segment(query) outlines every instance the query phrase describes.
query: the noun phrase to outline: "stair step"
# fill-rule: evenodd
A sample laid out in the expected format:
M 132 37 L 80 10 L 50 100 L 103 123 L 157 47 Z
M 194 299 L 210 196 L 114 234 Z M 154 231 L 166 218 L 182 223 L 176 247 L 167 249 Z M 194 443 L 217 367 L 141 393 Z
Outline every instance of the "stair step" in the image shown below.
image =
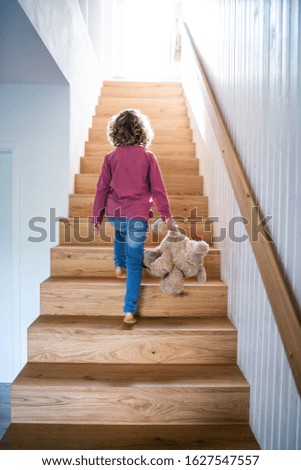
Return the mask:
M 167 120 L 171 117 L 183 118 L 187 117 L 187 110 L 185 105 L 169 104 L 168 100 L 164 100 L 161 105 L 157 105 L 150 103 L 139 107 L 139 111 L 144 114 L 147 115 L 150 120 L 160 118 L 164 118 Z M 122 106 L 120 102 L 113 100 L 108 100 L 109 102 L 107 104 L 103 103 L 103 99 L 100 105 L 96 105 L 95 116 L 101 117 L 105 117 L 109 118 L 114 115 L 118 113 L 124 109 L 130 106 Z
M 172 158 L 177 157 L 179 158 L 185 156 L 185 159 L 191 158 L 195 158 L 195 144 L 191 143 L 187 144 L 178 143 L 172 144 L 155 144 L 151 146 L 149 150 L 153 152 L 156 155 L 160 155 L 164 157 Z M 106 143 L 101 143 L 97 141 L 90 141 L 86 142 L 85 149 L 85 157 L 101 156 L 113 151 L 116 148 L 111 145 Z
M 184 129 L 183 128 L 181 132 L 177 132 L 177 128 L 173 131 L 157 131 L 151 144 L 158 146 L 162 144 L 176 144 L 174 143 L 183 144 L 190 144 L 192 141 L 192 133 L 190 129 Z M 101 130 L 99 129 L 89 128 L 89 141 L 97 141 L 105 143 L 107 142 L 107 129 L 105 128 Z
M 245 424 L 224 424 L 220 423 L 213 425 L 186 425 L 176 426 L 168 425 L 160 426 L 144 425 L 142 430 L 140 425 L 94 425 L 26 424 L 12 424 L 0 443 L 0 449 L 5 450 L 93 450 L 97 449 L 110 450 L 186 450 L 194 449 L 211 450 L 258 450 L 259 446 L 249 426 Z
M 57 276 L 94 277 L 107 277 L 114 276 L 114 258 L 113 247 L 104 246 L 73 246 L 59 245 L 51 248 L 51 276 Z M 211 248 L 205 258 L 205 266 L 208 279 L 220 279 L 220 250 Z M 146 269 L 143 269 L 142 277 L 152 277 Z
M 144 107 L 159 108 L 164 107 L 184 107 L 186 106 L 183 94 L 178 96 L 171 95 L 167 96 L 142 96 L 118 97 L 111 94 L 110 96 L 106 96 L 102 94 L 99 98 L 98 103 L 99 108 L 112 106 L 115 109 L 123 110 L 124 109 L 140 109 Z
M 190 123 L 189 119 L 187 115 L 177 116 L 172 113 L 168 118 L 161 116 L 163 115 L 157 116 L 149 117 L 151 120 L 151 124 L 152 128 L 156 134 L 159 130 L 167 132 L 171 130 L 175 131 L 176 128 L 180 133 L 181 129 L 185 131 L 190 130 Z M 92 127 L 95 129 L 106 129 L 109 119 L 112 115 L 101 116 L 103 115 L 95 115 L 92 119 Z
M 170 206 L 174 217 L 201 217 L 208 218 L 208 196 L 198 196 L 194 197 L 185 195 L 180 196 L 172 195 L 169 198 Z M 93 194 L 69 194 L 69 217 L 73 217 L 77 216 L 82 217 L 88 217 L 92 215 L 92 212 L 95 195 Z M 155 217 L 160 215 L 154 205 L 152 209 Z
M 171 157 L 162 157 L 158 156 L 157 159 L 162 173 L 164 177 L 168 174 L 171 175 L 179 175 L 183 176 L 194 175 L 198 175 L 199 162 L 196 158 L 192 159 L 192 158 L 183 159 Z M 104 155 L 98 157 L 81 157 L 81 173 L 96 173 L 99 175 L 102 165 L 104 161 Z
M 92 218 L 86 218 L 63 218 L 59 221 L 60 229 L 60 245 L 64 244 L 68 246 L 73 245 L 94 245 L 99 246 L 103 245 L 107 246 L 113 244 L 114 228 L 105 217 L 100 227 L 100 235 L 95 235 L 93 225 Z M 203 222 L 195 221 L 183 221 L 177 220 L 177 223 L 183 233 L 190 238 L 196 240 L 204 240 L 211 246 L 213 231 L 213 224 L 209 219 Z M 166 235 L 167 232 L 155 233 L 151 230 L 150 226 L 152 223 L 153 219 L 151 219 L 148 229 L 146 242 L 145 245 L 149 247 L 156 247 Z
M 203 177 L 195 175 L 188 175 L 184 176 L 180 175 L 164 175 L 164 181 L 168 194 L 173 195 L 179 195 L 183 194 L 188 195 L 202 195 L 203 191 Z M 95 174 L 83 174 L 75 174 L 75 194 L 90 194 L 95 193 L 99 175 Z
M 233 325 L 226 317 L 200 318 L 141 318 L 134 327 L 124 324 L 121 317 L 53 316 L 42 316 L 37 318 L 28 330 L 28 362 L 35 362 L 69 363 L 163 364 L 236 364 L 237 333 Z
M 104 87 L 110 86 L 108 87 L 116 87 L 116 89 L 121 88 L 127 88 L 132 89 L 130 88 L 138 89 L 140 88 L 147 91 L 149 88 L 168 89 L 177 89 L 182 90 L 182 86 L 181 82 L 171 81 L 154 81 L 156 82 L 148 81 L 144 81 L 142 82 L 136 81 L 111 80 L 102 82 Z
M 247 423 L 249 410 L 249 385 L 236 365 L 182 365 L 150 364 L 146 367 L 142 364 L 124 364 L 120 365 L 112 364 L 28 363 L 11 385 L 12 423 L 21 423 L 114 424 L 184 424 Z
M 183 98 L 183 91 L 181 87 L 165 87 L 151 86 L 146 88 L 142 87 L 135 87 L 135 85 L 130 86 L 132 87 L 124 86 L 117 87 L 111 86 L 104 86 L 101 91 L 101 95 L 99 97 L 99 101 L 103 98 L 109 98 L 136 99 L 140 98 L 153 99 L 166 99 Z
M 41 314 L 55 315 L 120 316 L 123 309 L 125 290 L 125 280 L 113 278 L 61 277 L 50 277 L 40 284 L 41 298 L 41 304 L 40 308 Z M 221 316 L 226 315 L 227 307 L 227 287 L 223 281 L 208 281 L 203 285 L 192 279 L 185 280 L 184 293 L 175 297 L 164 294 L 159 288 L 159 278 L 143 278 L 141 284 L 141 288 L 136 312 L 141 316 L 164 317 Z

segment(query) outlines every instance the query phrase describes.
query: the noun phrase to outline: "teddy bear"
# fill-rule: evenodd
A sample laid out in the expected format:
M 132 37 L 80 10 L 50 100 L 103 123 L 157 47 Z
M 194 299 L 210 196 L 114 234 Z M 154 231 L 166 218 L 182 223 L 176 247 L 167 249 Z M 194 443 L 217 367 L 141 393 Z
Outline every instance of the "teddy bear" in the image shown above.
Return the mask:
M 209 250 L 208 244 L 204 241 L 191 240 L 178 229 L 174 231 L 169 231 L 163 239 L 158 247 L 151 249 L 145 249 L 144 254 L 143 263 L 148 272 L 152 275 L 161 277 L 160 288 L 165 294 L 179 294 L 183 292 L 184 288 L 184 279 L 190 277 L 197 276 L 198 281 L 202 283 L 206 283 L 206 273 L 204 265 L 204 258 Z M 155 226 L 153 231 L 163 231 Z

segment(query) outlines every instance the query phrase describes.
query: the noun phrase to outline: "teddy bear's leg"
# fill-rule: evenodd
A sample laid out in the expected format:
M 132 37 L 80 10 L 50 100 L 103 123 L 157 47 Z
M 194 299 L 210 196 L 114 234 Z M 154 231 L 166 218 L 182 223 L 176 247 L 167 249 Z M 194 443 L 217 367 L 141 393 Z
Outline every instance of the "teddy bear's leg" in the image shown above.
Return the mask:
M 160 287 L 162 291 L 163 292 L 170 295 L 175 295 L 179 294 L 183 292 L 184 284 L 184 277 L 182 273 L 179 269 L 175 268 L 172 271 L 160 281 Z
M 204 266 L 202 266 L 200 270 L 197 278 L 200 283 L 205 283 L 207 279 L 206 271 Z
M 169 252 L 165 251 L 162 255 L 155 260 L 150 266 L 149 272 L 154 275 L 157 276 L 163 276 L 169 273 L 173 268 L 173 266 L 171 256 Z
M 158 247 L 154 249 L 146 249 L 144 250 L 143 263 L 144 267 L 149 268 L 152 263 L 161 255 L 160 249 Z

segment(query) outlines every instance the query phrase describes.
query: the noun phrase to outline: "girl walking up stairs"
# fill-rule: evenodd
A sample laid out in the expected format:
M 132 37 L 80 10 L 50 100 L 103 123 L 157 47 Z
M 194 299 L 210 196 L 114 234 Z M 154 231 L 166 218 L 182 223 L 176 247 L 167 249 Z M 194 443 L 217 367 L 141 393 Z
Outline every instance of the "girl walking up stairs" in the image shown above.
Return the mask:
M 204 220 L 208 217 L 208 197 L 203 195 L 203 178 L 198 173 L 198 166 L 181 85 L 177 83 L 149 83 L 105 82 L 81 163 L 81 172 L 75 176 L 75 193 L 70 195 L 69 221 L 60 220 L 60 244 L 51 250 L 51 276 L 41 284 L 41 314 L 28 329 L 28 362 L 14 382 L 11 389 L 12 423 L 1 444 L 2 448 L 23 449 L 259 449 L 249 426 L 249 386 L 236 363 L 237 331 L 227 316 L 227 287 L 220 278 L 220 251 L 211 246 L 205 262 L 208 281 L 203 286 L 194 279 L 185 281 L 185 294 L 178 296 L 165 296 L 158 287 L 159 280 L 143 272 L 138 308 L 139 322 L 133 326 L 124 324 L 121 319 L 125 288 L 125 279 L 115 277 L 113 254 L 113 227 L 104 219 L 99 236 L 94 237 L 91 216 L 96 186 L 105 154 L 113 149 L 106 140 L 106 128 L 109 117 L 125 108 L 137 108 L 150 117 L 155 136 L 151 149 L 157 157 L 167 189 L 172 212 L 180 228 L 192 239 L 203 239 L 211 245 L 212 225 Z M 145 246 L 156 246 L 164 234 L 154 235 L 149 230 Z

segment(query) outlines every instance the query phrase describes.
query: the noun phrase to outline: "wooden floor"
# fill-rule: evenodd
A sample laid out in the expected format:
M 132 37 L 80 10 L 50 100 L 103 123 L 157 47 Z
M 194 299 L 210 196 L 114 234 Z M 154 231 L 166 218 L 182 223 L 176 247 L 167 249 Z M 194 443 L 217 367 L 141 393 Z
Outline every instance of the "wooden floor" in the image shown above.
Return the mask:
M 11 425 L 1 441 L 0 449 L 259 449 L 249 426 L 249 385 L 236 363 L 237 349 L 237 331 L 227 316 L 227 286 L 220 278 L 221 253 L 217 246 L 212 246 L 213 221 L 208 220 L 208 196 L 203 194 L 204 180 L 199 174 L 194 145 L 181 85 L 177 83 L 149 83 L 105 82 L 81 162 L 81 172 L 75 176 L 75 194 L 70 194 L 68 218 L 60 221 L 59 245 L 51 249 L 51 276 L 42 282 L 40 288 L 40 315 L 28 329 L 28 362 L 11 386 Z M 112 149 L 105 138 L 108 116 L 127 107 L 136 107 L 149 116 L 155 132 L 155 138 L 151 150 L 156 153 L 167 188 L 173 213 L 186 235 L 196 240 L 204 239 L 211 246 L 205 262 L 208 280 L 203 286 L 194 278 L 186 281 L 184 294 L 177 296 L 164 295 L 159 288 L 159 281 L 144 270 L 137 311 L 139 321 L 135 326 L 123 325 L 122 310 L 126 281 L 113 276 L 113 227 L 104 219 L 100 237 L 95 237 L 91 223 L 91 212 L 97 181 L 105 153 Z M 157 246 L 164 235 L 155 235 L 148 231 L 146 246 Z

